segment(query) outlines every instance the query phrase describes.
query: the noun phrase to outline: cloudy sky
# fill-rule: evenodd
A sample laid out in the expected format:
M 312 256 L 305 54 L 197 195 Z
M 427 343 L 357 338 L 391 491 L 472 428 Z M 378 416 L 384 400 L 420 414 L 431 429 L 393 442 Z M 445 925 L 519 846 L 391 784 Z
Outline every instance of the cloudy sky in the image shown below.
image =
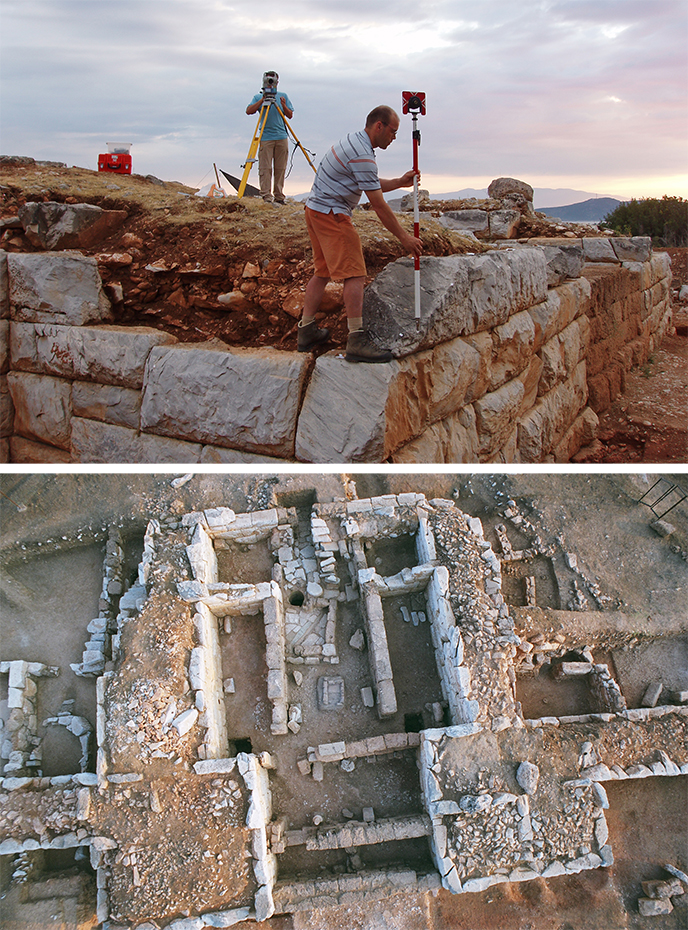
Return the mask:
M 363 125 L 366 112 L 384 101 L 401 111 L 401 91 L 425 91 L 429 113 L 420 119 L 422 186 L 434 193 L 483 187 L 500 175 L 520 178 L 539 188 L 566 188 L 621 197 L 688 195 L 688 0 L 283 0 L 279 3 L 231 0 L 0 0 L 0 151 L 95 168 L 106 141 L 131 141 L 135 171 L 197 186 L 212 180 L 212 164 L 240 176 L 257 119 L 244 112 L 266 69 L 277 70 L 296 110 L 292 125 L 302 143 L 320 159 L 332 142 Z M 403 115 L 398 140 L 378 157 L 382 177 L 394 177 L 412 165 L 411 118 Z M 294 195 L 309 189 L 313 174 L 301 152 L 296 153 L 286 192 Z

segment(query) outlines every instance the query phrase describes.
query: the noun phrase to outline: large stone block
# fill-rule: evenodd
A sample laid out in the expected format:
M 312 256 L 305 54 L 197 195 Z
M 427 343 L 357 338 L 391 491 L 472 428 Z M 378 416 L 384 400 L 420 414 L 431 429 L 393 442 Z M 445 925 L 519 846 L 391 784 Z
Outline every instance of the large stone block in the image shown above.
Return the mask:
M 473 395 L 473 389 L 481 371 L 480 354 L 463 339 L 455 339 L 427 351 L 382 365 L 353 365 L 331 354 L 319 357 L 305 397 L 298 423 L 296 454 L 300 460 L 314 462 L 380 462 L 405 444 L 421 435 L 431 423 L 452 415 Z
M 562 330 L 581 314 L 588 311 L 590 300 L 590 282 L 584 278 L 579 278 L 551 289 L 543 302 L 528 308 L 535 327 L 535 337 L 533 347 L 534 352 L 538 352 L 542 345 Z
M 8 379 L 6 375 L 0 375 L 0 437 L 8 437 L 13 433 L 14 415 L 14 410 L 13 403 L 8 384 Z
M 133 429 L 139 429 L 141 398 L 141 391 L 116 386 L 85 382 L 74 382 L 72 389 L 72 407 L 74 416 L 99 420 Z
M 582 245 L 567 245 L 549 246 L 542 246 L 547 262 L 548 285 L 553 287 L 563 283 L 569 279 L 577 279 L 581 275 L 584 263 L 584 259 Z
M 31 202 L 19 208 L 18 215 L 28 239 L 35 247 L 48 250 L 67 249 L 88 249 L 105 238 L 122 225 L 129 215 L 125 210 L 105 210 L 92 204 L 66 204 L 54 202 Z
M 635 261 L 644 262 L 649 261 L 652 253 L 652 241 L 651 237 L 635 236 L 637 237 L 624 237 L 612 238 L 609 240 L 618 259 L 623 262 L 628 261 Z
M 10 462 L 18 464 L 69 464 L 71 460 L 70 452 L 42 443 L 38 443 L 15 435 L 10 438 Z
M 105 295 L 95 259 L 76 253 L 11 253 L 7 255 L 10 297 L 10 315 L 13 320 L 31 322 L 51 322 L 80 326 L 91 323 L 103 322 L 111 318 L 111 306 Z
M 10 324 L 8 319 L 0 319 L 0 374 L 6 374 L 9 368 L 9 361 L 10 357 L 9 350 Z
M 671 281 L 672 276 L 671 267 L 671 258 L 667 252 L 657 252 L 652 254 L 650 259 L 651 279 L 651 283 L 654 284 L 664 279 Z
M 595 262 L 618 263 L 619 260 L 615 252 L 609 239 L 603 238 L 585 238 L 582 240 L 583 246 L 583 251 L 586 262 Z
M 494 239 L 501 239 L 510 240 L 516 236 L 521 219 L 521 211 L 512 209 L 504 209 L 502 210 L 493 211 L 488 214 L 489 220 L 489 227 L 490 237 Z
M 264 464 L 269 465 L 273 464 L 286 463 L 293 460 L 290 459 L 267 456 L 211 445 L 205 445 L 203 449 L 200 460 L 200 464 Z
M 480 454 L 489 455 L 495 452 L 504 444 L 511 432 L 525 392 L 524 384 L 519 379 L 514 379 L 501 387 L 497 390 L 486 395 L 474 403 L 477 421 L 477 431 Z
M 9 317 L 9 287 L 7 265 L 7 255 L 4 251 L 0 250 L 0 319 L 5 319 Z
M 535 328 L 531 315 L 525 310 L 511 316 L 507 322 L 495 328 L 492 333 L 493 345 L 493 357 L 491 365 L 491 376 L 488 389 L 494 391 L 503 384 L 513 378 L 527 367 L 533 354 L 533 349 L 535 338 Z
M 440 224 L 446 227 L 460 232 L 481 233 L 487 237 L 489 229 L 488 211 L 478 210 L 465 209 L 465 210 L 448 211 L 442 214 L 439 220 Z
M 471 404 L 430 426 L 418 437 L 397 450 L 391 457 L 391 461 L 396 464 L 467 464 L 479 462 L 479 448 L 475 412 Z
M 585 407 L 559 442 L 554 447 L 554 455 L 556 463 L 565 463 L 570 461 L 581 448 L 593 442 L 597 435 L 599 424 L 599 419 L 591 407 Z
M 584 406 L 587 398 L 587 388 L 585 372 L 585 362 L 580 362 L 572 377 L 558 385 L 540 399 L 534 408 L 518 421 L 518 453 L 522 463 L 540 463 L 564 437 Z
M 10 335 L 12 368 L 72 379 L 117 385 L 138 390 L 143 386 L 146 361 L 153 347 L 177 344 L 175 336 L 145 327 L 105 326 L 76 327 L 47 323 L 12 322 Z
M 8 383 L 15 410 L 14 431 L 27 438 L 68 450 L 70 445 L 71 397 L 71 384 L 66 380 L 20 372 L 9 372 Z
M 521 249 L 508 252 L 495 251 L 484 255 L 459 255 L 421 258 L 421 322 L 417 331 L 414 313 L 414 271 L 412 259 L 404 258 L 388 265 L 366 290 L 363 308 L 364 323 L 397 358 L 428 348 L 456 337 L 490 329 L 507 321 L 510 316 L 545 300 L 547 296 L 546 262 L 543 252 L 537 249 Z
M 294 353 L 284 353 L 270 349 L 229 351 L 206 345 L 188 345 L 171 348 L 159 347 L 153 349 L 147 364 L 141 418 L 142 429 L 164 435 L 286 457 L 293 455 L 298 406 L 309 359 Z
M 555 385 L 566 377 L 566 368 L 564 362 L 562 347 L 559 336 L 555 336 L 543 345 L 540 353 L 543 364 L 541 375 L 538 386 L 538 393 L 542 395 L 550 391 Z
M 79 417 L 72 417 L 71 441 L 72 457 L 74 462 L 90 464 L 118 463 L 131 464 L 194 464 L 199 462 L 202 448 L 200 444 L 180 441 L 157 435 L 139 434 L 136 430 Z

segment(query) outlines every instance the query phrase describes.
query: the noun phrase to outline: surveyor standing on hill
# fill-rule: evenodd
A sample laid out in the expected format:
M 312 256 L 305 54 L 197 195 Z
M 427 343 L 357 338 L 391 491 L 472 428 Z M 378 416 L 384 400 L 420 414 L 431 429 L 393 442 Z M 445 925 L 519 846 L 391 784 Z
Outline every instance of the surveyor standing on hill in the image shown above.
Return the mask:
M 277 91 L 279 76 L 275 71 L 264 72 L 262 91 L 255 95 L 246 109 L 247 115 L 252 115 L 259 111 L 265 103 L 269 105 L 269 110 L 260 141 L 259 156 L 259 175 L 261 196 L 266 202 L 285 203 L 285 197 L 283 189 L 287 164 L 289 155 L 288 137 L 286 125 L 279 111 L 290 120 L 294 113 L 293 106 L 287 95 Z M 274 195 L 272 180 L 274 164 Z
M 352 212 L 364 191 L 382 224 L 396 236 L 411 256 L 421 255 L 422 242 L 403 229 L 396 216 L 383 197 L 384 193 L 413 185 L 414 173 L 413 168 L 397 179 L 379 179 L 374 148 L 386 149 L 396 137 L 400 121 L 395 111 L 387 106 L 378 106 L 368 115 L 364 129 L 350 134 L 333 146 L 320 163 L 305 209 L 307 226 L 313 248 L 315 271 L 306 288 L 303 312 L 298 329 L 298 350 L 306 353 L 329 337 L 329 329 L 316 327 L 315 316 L 329 279 L 344 280 L 344 302 L 349 332 L 345 358 L 352 362 L 381 362 L 391 360 L 393 354 L 377 345 L 362 325 L 362 310 L 366 269 L 360 239 L 351 220 Z

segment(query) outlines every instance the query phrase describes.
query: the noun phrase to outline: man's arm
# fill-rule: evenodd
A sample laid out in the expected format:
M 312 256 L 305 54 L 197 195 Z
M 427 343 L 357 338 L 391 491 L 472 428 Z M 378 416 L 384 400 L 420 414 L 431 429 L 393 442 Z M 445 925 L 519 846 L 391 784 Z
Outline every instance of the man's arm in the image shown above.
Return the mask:
M 365 192 L 371 205 L 381 222 L 401 243 L 409 255 L 420 256 L 423 247 L 421 240 L 416 238 L 402 227 L 394 213 L 384 199 L 382 190 L 378 189 Z
M 263 97 L 256 102 L 248 105 L 246 109 L 246 115 L 252 115 L 257 112 L 262 106 L 264 102 L 265 97 Z
M 293 110 L 287 104 L 285 96 L 280 96 L 280 108 L 285 117 L 289 119 L 293 118 Z
M 380 179 L 381 189 L 383 193 L 388 192 L 402 188 L 413 186 L 413 181 L 415 173 L 412 168 L 401 177 L 394 179 Z M 420 184 L 420 172 L 418 172 L 418 180 Z

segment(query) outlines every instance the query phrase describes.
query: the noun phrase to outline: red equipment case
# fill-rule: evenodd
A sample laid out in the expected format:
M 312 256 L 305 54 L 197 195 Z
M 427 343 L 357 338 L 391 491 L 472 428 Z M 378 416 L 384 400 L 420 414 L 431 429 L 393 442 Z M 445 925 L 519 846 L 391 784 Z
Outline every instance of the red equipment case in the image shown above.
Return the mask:
M 98 171 L 122 174 L 132 174 L 132 156 L 129 154 L 114 154 L 108 153 L 106 154 L 99 154 L 98 159 Z

